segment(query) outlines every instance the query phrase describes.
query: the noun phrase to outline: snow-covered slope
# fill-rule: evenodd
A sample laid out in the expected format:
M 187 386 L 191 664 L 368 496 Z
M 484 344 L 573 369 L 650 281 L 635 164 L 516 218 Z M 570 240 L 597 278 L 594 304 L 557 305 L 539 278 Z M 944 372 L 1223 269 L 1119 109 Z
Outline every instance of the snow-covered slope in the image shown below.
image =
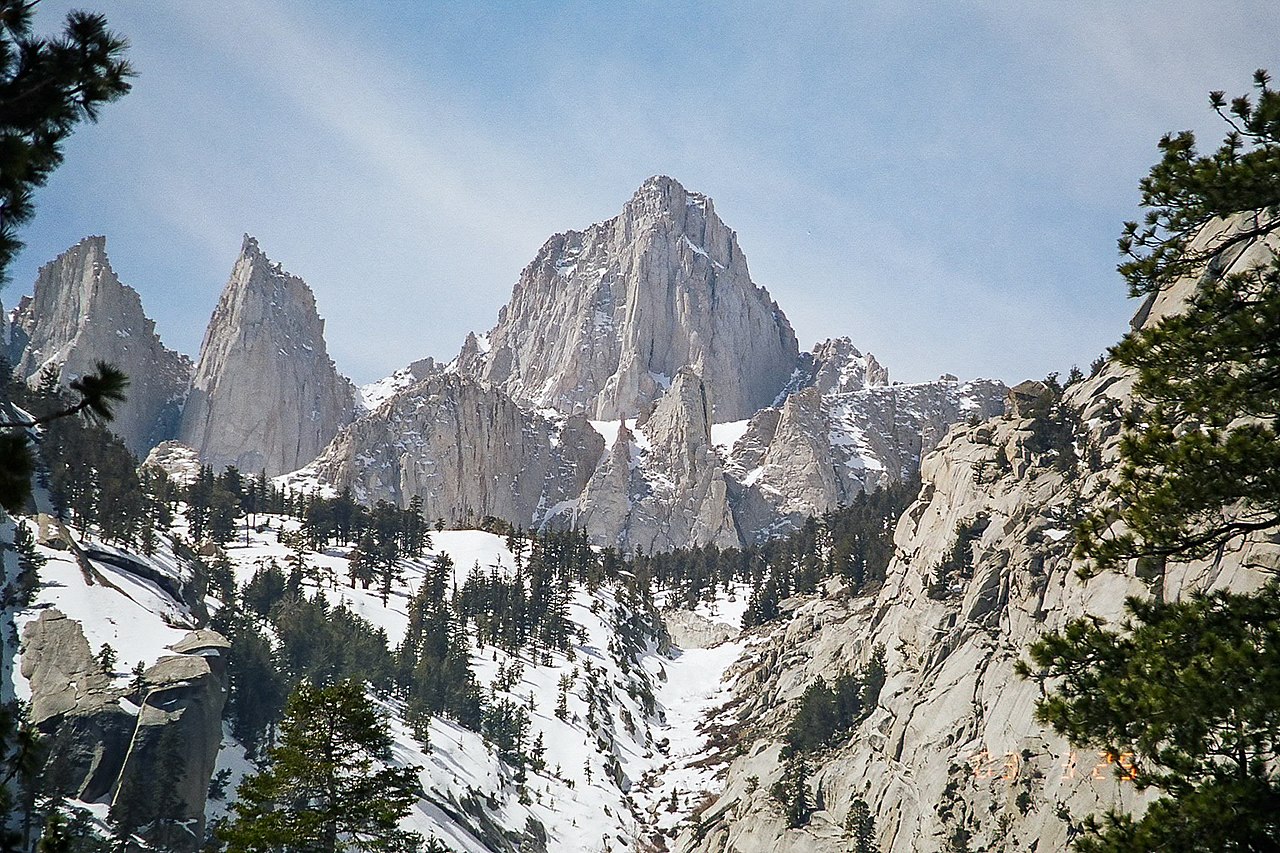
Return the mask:
M 471 639 L 471 665 L 488 704 L 508 699 L 530 710 L 529 740 L 545 746 L 543 768 L 529 767 L 525 781 L 476 733 L 444 718 L 432 718 L 424 747 L 395 699 L 379 699 L 394 736 L 394 761 L 419 766 L 423 793 L 404 825 L 457 851 L 541 849 L 552 851 L 637 850 L 641 840 L 670 835 L 713 786 L 713 768 L 699 763 L 707 746 L 700 726 L 727 696 L 720 675 L 744 648 L 739 641 L 683 650 L 668 645 L 664 628 L 619 582 L 607 582 L 592 591 L 575 586 L 568 606 L 575 633 L 568 651 L 510 653 Z M 20 633 L 55 608 L 80 627 L 92 653 L 110 644 L 119 660 L 105 687 L 125 692 L 134 661 L 151 666 L 185 638 L 201 617 L 174 591 L 192 580 L 184 562 L 163 541 L 151 558 L 85 540 L 101 578 L 88 584 L 71 551 L 44 546 L 37 549 L 47 560 L 35 600 L 15 615 Z M 433 532 L 433 547 L 420 559 L 402 561 L 403 579 L 394 586 L 384 606 L 379 590 L 346 584 L 348 549 L 338 547 L 307 553 L 306 595 L 322 592 L 332 607 L 343 606 L 384 631 L 392 648 L 405 636 L 410 602 L 434 556 L 447 552 L 456 568 L 452 583 L 460 588 L 473 571 L 514 574 L 517 560 L 503 537 L 477 530 Z M 292 551 L 278 540 L 282 531 L 297 530 L 298 521 L 262 514 L 225 549 L 241 585 L 272 560 L 283 566 Z M 208 803 L 208 818 L 224 816 L 240 778 L 253 769 L 241 747 L 225 728 L 215 769 L 229 771 L 226 798 Z M 721 617 L 736 623 L 746 595 L 742 590 Z M 31 699 L 32 686 L 20 673 L 11 685 L 19 698 Z M 93 798 L 84 804 L 105 819 L 109 802 Z M 562 689 L 566 689 L 563 719 L 555 712 Z M 215 613 L 221 603 L 209 597 L 207 607 Z M 148 567 L 142 575 L 119 566 Z M 26 649 L 16 659 L 21 670 Z M 186 532 L 181 519 L 174 531 Z

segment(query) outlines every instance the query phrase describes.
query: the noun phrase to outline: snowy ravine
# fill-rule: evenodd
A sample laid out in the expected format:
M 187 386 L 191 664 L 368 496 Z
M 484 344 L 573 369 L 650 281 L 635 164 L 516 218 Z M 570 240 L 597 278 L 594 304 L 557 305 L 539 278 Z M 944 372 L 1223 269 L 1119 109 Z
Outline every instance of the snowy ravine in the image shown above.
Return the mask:
M 427 749 L 418 741 L 394 700 L 378 699 L 393 733 L 395 763 L 420 766 L 423 796 L 404 825 L 457 851 L 544 849 L 551 851 L 612 851 L 665 849 L 681 824 L 716 790 L 718 768 L 704 759 L 712 751 L 705 725 L 730 695 L 722 675 L 744 650 L 744 641 L 736 637 L 745 591 L 677 618 L 711 628 L 713 647 L 681 649 L 668 643 L 666 630 L 632 608 L 624 586 L 606 582 L 593 592 L 575 588 L 569 614 L 579 631 L 568 652 L 511 655 L 492 646 L 472 646 L 472 667 L 487 702 L 508 698 L 531 709 L 529 739 L 545 744 L 545 769 L 530 769 L 523 785 L 479 735 L 441 717 L 430 720 Z M 119 656 L 111 686 L 125 688 L 133 663 L 153 664 L 199 622 L 199 616 L 159 584 L 107 563 L 93 563 L 115 586 L 87 585 L 71 552 L 39 546 L 47 560 L 36 601 L 14 615 L 18 632 L 51 607 L 80 623 L 93 652 L 110 643 Z M 421 559 L 402 562 L 403 578 L 383 604 L 378 590 L 348 586 L 346 548 L 331 548 L 305 556 L 330 606 L 342 605 L 383 630 L 392 649 L 403 638 L 408 622 L 408 607 L 432 557 L 443 552 L 452 556 L 458 588 L 474 570 L 514 572 L 515 560 L 503 537 L 475 530 L 433 532 L 433 548 Z M 281 529 L 297 528 L 296 520 L 259 515 L 256 529 L 245 530 L 225 549 L 241 585 L 270 560 L 284 565 L 290 549 L 276 540 Z M 230 771 L 226 800 L 252 766 L 226 727 L 216 769 Z M 129 555 L 158 574 L 182 583 L 191 578 L 164 542 L 151 557 Z M 562 676 L 571 682 L 563 721 L 555 713 Z M 13 685 L 19 698 L 29 698 L 32 690 L 20 673 L 20 649 Z M 212 820 L 227 814 L 228 802 L 211 799 L 206 815 Z M 106 817 L 107 803 L 85 803 L 98 817 Z M 216 613 L 220 602 L 209 597 L 208 610 Z M 307 580 L 307 596 L 316 593 L 315 581 Z M 186 533 L 180 520 L 173 532 Z

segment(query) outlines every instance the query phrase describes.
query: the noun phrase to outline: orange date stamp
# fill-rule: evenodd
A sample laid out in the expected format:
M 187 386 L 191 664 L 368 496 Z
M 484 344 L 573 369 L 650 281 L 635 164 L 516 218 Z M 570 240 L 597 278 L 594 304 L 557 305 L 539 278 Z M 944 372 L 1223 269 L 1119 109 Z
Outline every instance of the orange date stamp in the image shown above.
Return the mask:
M 1083 753 L 1072 749 L 1061 762 L 1059 780 L 1064 781 L 1086 778 L 1096 780 L 1115 778 L 1132 783 L 1139 776 L 1134 753 L 1130 751 L 1115 752 L 1104 750 Z M 1013 781 L 1018 778 L 1024 762 L 1022 756 L 1013 752 L 992 754 L 985 748 L 970 755 L 967 762 L 975 779 Z

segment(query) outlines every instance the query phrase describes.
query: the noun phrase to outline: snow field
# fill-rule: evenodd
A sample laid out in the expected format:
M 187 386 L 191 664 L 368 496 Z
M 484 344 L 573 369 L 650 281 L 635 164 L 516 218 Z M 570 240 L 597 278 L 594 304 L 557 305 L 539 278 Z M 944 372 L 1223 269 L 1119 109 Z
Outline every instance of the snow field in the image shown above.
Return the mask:
M 424 797 L 405 820 L 405 826 L 467 853 L 493 849 L 495 830 L 513 842 L 536 822 L 546 831 L 549 851 L 622 851 L 686 818 L 696 799 L 688 794 L 716 788 L 712 769 L 689 766 L 700 758 L 707 743 L 698 726 L 728 698 L 722 675 L 743 649 L 740 641 L 710 649 L 660 651 L 653 633 L 625 629 L 632 616 L 618 587 L 607 583 L 593 593 L 575 588 L 568 613 L 580 632 L 568 653 L 528 649 L 517 655 L 472 643 L 471 665 L 487 702 L 506 698 L 531 709 L 527 748 L 541 736 L 546 769 L 529 769 L 523 786 L 478 735 L 442 718 L 431 719 L 425 750 L 401 716 L 397 701 L 381 701 L 394 739 L 394 761 L 419 766 Z M 36 601 L 16 616 L 19 631 L 45 607 L 56 607 L 82 624 L 92 652 L 109 642 L 118 653 L 116 684 L 122 687 L 134 662 L 154 663 L 195 624 L 190 613 L 156 584 L 107 563 L 94 565 L 116 588 L 86 584 L 72 553 L 40 547 L 47 560 Z M 433 548 L 421 559 L 402 561 L 403 580 L 394 585 L 384 607 L 377 584 L 366 590 L 347 581 L 347 548 L 307 553 L 309 595 L 320 589 L 332 607 L 341 604 L 386 632 L 391 648 L 401 641 L 408 623 L 408 606 L 432 557 L 444 551 L 453 558 L 458 588 L 476 567 L 514 572 L 515 559 L 501 536 L 473 530 L 432 532 Z M 284 569 L 290 549 L 276 540 L 281 529 L 298 529 L 297 520 L 265 515 L 225 549 L 241 585 L 272 559 Z M 241 778 L 253 770 L 240 745 L 226 731 L 216 770 L 230 769 L 226 799 L 209 803 L 208 817 L 225 815 Z M 744 591 L 698 607 L 704 616 L 737 625 L 747 597 Z M 153 558 L 128 554 L 161 574 L 188 580 L 163 536 Z M 555 715 L 562 677 L 569 679 L 564 720 Z M 499 671 L 520 673 L 507 689 L 499 689 Z M 18 675 L 14 685 L 20 698 L 30 698 L 29 685 Z M 679 810 L 665 811 L 672 788 L 679 792 Z M 652 714 L 646 711 L 645 693 L 653 696 Z M 186 533 L 181 519 L 174 531 Z

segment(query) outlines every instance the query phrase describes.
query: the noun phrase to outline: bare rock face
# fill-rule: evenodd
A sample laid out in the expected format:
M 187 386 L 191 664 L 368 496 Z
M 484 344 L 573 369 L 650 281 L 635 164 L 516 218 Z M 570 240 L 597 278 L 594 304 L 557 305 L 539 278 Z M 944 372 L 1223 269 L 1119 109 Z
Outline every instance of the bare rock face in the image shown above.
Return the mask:
M 765 291 L 752 284 L 734 234 L 717 217 L 710 200 L 660 176 L 646 181 L 614 220 L 552 237 L 525 271 L 491 333 L 468 336 L 456 361 L 442 368 L 427 359 L 363 389 L 367 412 L 291 483 L 352 488 L 358 498 L 406 503 L 421 496 L 431 516 L 458 522 L 491 514 L 515 524 L 574 524 L 584 528 L 594 543 L 659 550 L 705 544 L 736 546 L 795 529 L 807 516 L 847 504 L 857 493 L 916 475 L 920 460 L 957 421 L 1001 412 L 1005 388 L 996 382 L 959 383 L 953 377 L 918 385 L 890 385 L 888 370 L 845 338 L 826 341 L 801 358 L 787 320 Z M 744 435 L 730 448 L 713 444 L 711 428 L 748 420 Z M 607 453 L 591 451 L 609 435 Z
M 845 338 L 818 345 L 806 369 L 798 372 L 793 389 L 778 407 L 759 411 L 726 455 L 725 469 L 735 484 L 733 504 L 738 526 L 746 541 L 759 541 L 800 524 L 808 516 L 850 503 L 857 494 L 914 477 L 923 458 L 939 444 L 954 424 L 970 420 L 983 420 L 1002 413 L 1007 390 L 1002 382 L 987 380 L 961 382 L 950 376 L 926 383 L 888 384 L 888 373 L 872 356 L 859 353 Z
M 249 473 L 265 470 L 269 476 L 295 470 L 315 458 L 339 430 L 353 419 L 358 394 L 349 380 L 339 374 L 328 356 L 323 336 L 324 321 L 317 315 L 314 297 L 307 284 L 271 261 L 248 235 L 208 327 L 182 421 L 180 440 L 197 451 L 202 461 L 219 469 L 231 464 Z
M 342 430 L 328 449 L 298 476 L 314 477 L 340 488 L 349 486 L 358 499 L 371 502 L 381 499 L 405 505 L 416 495 L 423 499 L 425 517 L 460 522 L 492 516 L 526 526 L 538 524 L 563 502 L 576 498 L 605 450 L 603 440 L 580 415 L 557 422 L 519 407 L 501 391 L 462 375 L 436 375 L 384 401 L 376 410 Z
M 169 440 L 161 443 L 151 450 L 140 467 L 145 468 L 151 467 L 162 471 L 170 481 L 185 486 L 194 482 L 200 477 L 201 465 L 198 453 L 192 448 L 173 440 Z
M 115 819 L 139 832 L 158 849 L 193 852 L 202 843 L 207 790 L 221 741 L 221 716 L 226 693 L 225 653 L 230 644 L 220 634 L 207 630 L 192 632 L 174 648 L 181 653 L 161 658 L 143 674 L 144 692 L 137 696 L 113 687 L 92 656 L 80 624 L 51 608 L 24 628 L 22 670 L 31 688 L 31 721 L 49 738 L 46 764 L 42 775 L 49 789 L 86 802 L 109 802 Z
M 671 849 L 683 851 L 847 851 L 843 825 L 857 800 L 869 805 L 880 851 L 947 850 L 958 837 L 970 848 L 993 851 L 1064 850 L 1077 830 L 1071 820 L 1112 807 L 1139 812 L 1154 794 L 1116 776 L 1114 763 L 1095 751 L 1074 748 L 1034 720 L 1039 685 L 1016 677 L 1014 666 L 1034 640 L 1084 614 L 1119 622 L 1126 596 L 1174 601 L 1208 590 L 1254 591 L 1280 570 L 1280 541 L 1272 534 L 1255 534 L 1232 542 L 1206 559 L 1168 565 L 1160 572 L 1139 571 L 1136 563 L 1082 580 L 1073 556 L 1073 524 L 1098 501 L 1117 462 L 1123 414 L 1130 403 L 1133 376 L 1109 363 L 1096 376 L 1068 387 L 1063 400 L 1071 430 L 1013 408 L 1005 417 L 952 429 L 923 461 L 923 491 L 895 527 L 895 552 L 883 587 L 872 596 L 852 597 L 830 584 L 823 595 L 785 602 L 790 617 L 767 627 L 735 669 L 741 752 L 697 827 L 684 832 Z M 829 681 L 865 662 L 878 645 L 885 650 L 888 677 L 876 708 L 841 744 L 814 757 L 808 782 L 825 800 L 803 829 L 789 829 L 768 792 L 781 770 L 780 737 L 802 694 L 819 676 Z M 1139 324 L 1175 312 L 1196 282 L 1188 278 L 1144 306 Z M 1265 249 L 1256 244 L 1232 264 L 1246 264 Z M 958 566 L 952 556 L 961 532 L 968 542 Z
M 815 387 L 820 394 L 843 393 L 889 385 L 889 371 L 879 363 L 871 353 L 863 354 L 852 343 L 848 337 L 825 340 L 816 345 L 812 352 L 803 354 L 791 384 L 791 388 Z
M 691 366 L 707 383 L 715 402 L 714 421 L 743 419 L 775 400 L 795 369 L 799 347 L 786 317 L 764 289 L 753 284 L 734 233 L 719 219 L 709 198 L 688 191 L 669 177 L 647 179 L 617 217 L 581 232 L 571 231 L 552 237 L 522 273 L 509 304 L 500 311 L 497 325 L 486 337 L 469 336 L 457 362 L 459 370 L 495 384 L 522 404 L 607 420 L 631 419 L 647 409 L 662 394 L 680 369 Z
M 182 403 L 193 371 L 189 358 L 166 348 L 156 334 L 154 322 L 145 315 L 137 292 L 121 282 L 109 264 L 104 236 L 87 237 L 40 269 L 32 297 L 23 299 L 16 312 L 13 331 L 14 347 L 22 349 L 15 374 L 33 383 L 46 367 L 56 369 L 63 384 L 95 371 L 98 360 L 114 364 L 129 376 L 128 400 L 116 408 L 116 418 L 108 425 L 136 455 L 144 455 L 150 448 L 177 433 Z
M 610 452 L 583 491 L 574 518 L 574 525 L 584 527 L 593 541 L 632 551 L 637 545 L 650 552 L 703 544 L 732 547 L 741 543 L 729 504 L 729 484 L 711 441 L 710 429 L 712 406 L 708 387 L 692 369 L 686 368 L 677 373 L 667 394 L 661 398 L 650 417 L 633 432 L 622 423 Z

